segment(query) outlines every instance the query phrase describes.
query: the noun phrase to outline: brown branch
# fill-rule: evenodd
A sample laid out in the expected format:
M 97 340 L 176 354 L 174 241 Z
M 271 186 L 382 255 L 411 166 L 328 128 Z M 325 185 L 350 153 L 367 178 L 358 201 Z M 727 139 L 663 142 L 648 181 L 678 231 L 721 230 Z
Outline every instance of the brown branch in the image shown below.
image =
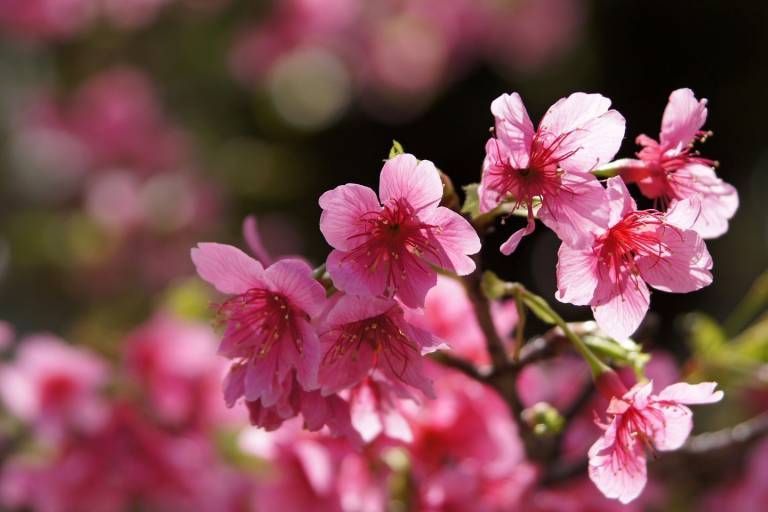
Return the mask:
M 486 383 L 491 373 L 489 368 L 477 368 L 472 362 L 456 356 L 446 351 L 440 351 L 430 354 L 430 358 L 434 361 L 444 366 L 455 369 L 473 379 Z

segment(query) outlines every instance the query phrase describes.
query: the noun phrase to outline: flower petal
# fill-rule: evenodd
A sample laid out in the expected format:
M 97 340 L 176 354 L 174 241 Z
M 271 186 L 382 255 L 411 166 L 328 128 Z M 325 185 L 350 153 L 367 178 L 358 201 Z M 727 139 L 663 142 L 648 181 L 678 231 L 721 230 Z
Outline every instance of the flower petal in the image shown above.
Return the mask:
M 301 309 L 313 318 L 319 315 L 323 308 L 326 300 L 325 289 L 314 279 L 312 270 L 306 262 L 298 259 L 281 259 L 266 269 L 265 274 L 271 285 L 272 291 L 278 292 L 286 297 L 293 306 Z
M 581 174 L 567 173 L 562 176 L 562 189 L 555 195 L 546 196 L 538 215 L 539 219 L 548 227 L 553 230 L 564 243 L 576 248 L 590 247 L 596 234 L 602 233 L 607 229 L 609 217 L 605 190 L 596 178 L 590 174 Z
M 323 211 L 320 218 L 320 229 L 328 243 L 336 249 L 348 251 L 356 247 L 365 240 L 360 234 L 366 232 L 368 226 L 363 219 L 367 213 L 380 211 L 381 207 L 374 191 L 367 187 L 355 184 L 346 184 L 324 193 L 319 200 L 319 204 Z
M 500 251 L 505 255 L 509 255 L 513 253 L 523 238 L 531 233 L 535 230 L 535 219 L 530 211 L 529 213 L 528 220 L 526 226 L 514 232 L 500 247 Z
M 592 306 L 594 316 L 600 328 L 610 336 L 618 340 L 626 340 L 636 331 L 648 311 L 650 300 L 650 294 L 645 282 L 641 279 L 625 275 L 619 277 L 619 283 L 611 282 L 601 276 Z
M 696 134 L 705 123 L 707 117 L 706 98 L 698 101 L 691 89 L 683 88 L 672 92 L 663 115 L 660 139 L 661 143 L 666 149 L 673 148 L 682 149 L 692 142 Z
M 598 258 L 592 249 L 574 249 L 563 243 L 558 250 L 557 275 L 557 288 L 556 297 L 559 301 L 576 305 L 589 305 L 592 301 L 598 285 Z
M 438 206 L 443 194 L 443 186 L 438 171 L 432 162 L 427 160 L 418 161 L 412 154 L 400 154 L 386 161 L 381 172 L 379 193 L 382 204 L 386 204 L 392 201 L 405 200 L 412 208 L 418 212 L 426 208 L 432 208 Z
M 214 243 L 199 243 L 197 247 L 191 250 L 191 257 L 200 276 L 215 287 L 220 292 L 234 295 L 243 293 L 253 288 L 263 286 L 264 270 L 261 264 L 239 249 L 229 245 Z
M 444 207 L 439 207 L 424 221 L 438 227 L 432 231 L 435 240 L 434 245 L 440 249 L 435 255 L 426 252 L 421 255 L 432 264 L 461 276 L 469 274 L 475 270 L 475 261 L 467 255 L 479 253 L 481 246 L 480 240 L 475 230 L 467 220 L 456 212 Z
M 700 289 L 712 283 L 712 259 L 703 241 L 696 232 L 689 230 L 685 231 L 669 225 L 664 225 L 657 230 L 657 235 L 665 254 L 641 256 L 636 258 L 636 263 L 642 277 L 649 285 L 662 291 L 680 293 L 686 293 Z
M 608 226 L 614 226 L 627 215 L 637 210 L 636 204 L 621 177 L 614 177 L 607 180 L 606 190 L 609 212 L 609 219 Z
M 359 263 L 357 259 L 345 259 L 346 253 L 334 249 L 329 255 L 327 259 L 327 270 L 331 277 L 336 288 L 350 294 L 369 297 L 376 296 L 380 296 L 384 294 L 386 287 L 387 272 L 381 270 L 375 271 L 366 268 Z
M 611 424 L 602 437 L 597 440 L 589 450 L 589 474 L 590 478 L 600 491 L 608 498 L 617 499 L 622 503 L 627 504 L 639 496 L 645 486 L 647 479 L 646 459 L 645 454 L 640 443 L 634 442 L 629 446 L 621 446 L 621 440 L 617 438 L 617 430 L 620 419 L 616 418 Z
M 495 118 L 495 132 L 497 137 L 502 140 L 507 148 L 514 153 L 529 153 L 535 130 L 519 94 L 515 92 L 511 94 L 504 94 L 495 99 L 491 105 L 491 111 Z
M 658 396 L 659 400 L 672 401 L 687 404 L 701 404 L 714 403 L 720 401 L 723 397 L 723 392 L 715 390 L 718 384 L 715 382 L 705 382 L 693 385 L 685 383 L 677 383 L 669 386 L 660 392 Z

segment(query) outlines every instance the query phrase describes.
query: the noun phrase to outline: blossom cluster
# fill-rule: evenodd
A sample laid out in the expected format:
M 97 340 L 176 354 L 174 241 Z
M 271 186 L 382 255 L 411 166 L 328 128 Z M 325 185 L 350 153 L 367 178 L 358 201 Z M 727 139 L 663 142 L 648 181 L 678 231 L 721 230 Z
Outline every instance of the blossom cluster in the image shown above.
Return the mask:
M 576 93 L 553 104 L 535 129 L 518 93 L 501 95 L 490 106 L 496 123 L 486 149 L 476 200 L 478 212 L 464 215 L 447 206 L 454 191 L 450 179 L 427 160 L 420 160 L 396 146 L 381 170 L 378 192 L 358 184 L 342 185 L 320 196 L 320 230 L 332 249 L 324 265 L 314 270 L 302 258 L 269 259 L 256 233 L 247 235 L 256 258 L 228 244 L 200 243 L 191 253 L 199 275 L 226 296 L 216 308 L 224 328 L 219 353 L 232 361 L 223 387 L 227 406 L 244 401 L 253 424 L 273 431 L 296 416 L 310 432 L 326 429 L 360 449 L 382 434 L 403 441 L 414 440 L 405 417 L 408 410 L 440 416 L 423 399 L 436 398 L 427 354 L 449 349 L 455 322 L 469 322 L 492 297 L 470 300 L 442 323 L 429 323 L 430 294 L 443 279 L 458 280 L 444 308 L 457 308 L 477 273 L 482 232 L 478 219 L 521 213 L 528 221 L 499 248 L 504 255 L 512 253 L 540 220 L 560 238 L 556 299 L 563 302 L 590 306 L 601 334 L 626 344 L 649 310 L 650 288 L 673 293 L 692 292 L 712 283 L 712 261 L 704 240 L 723 234 L 739 203 L 735 189 L 715 176 L 716 162 L 701 157 L 692 146 L 705 136 L 706 100 L 697 100 L 690 89 L 673 91 L 663 117 L 660 143 L 640 135 L 637 159 L 613 160 L 624 138 L 625 120 L 601 94 Z M 628 390 L 620 378 L 571 333 L 569 337 L 590 365 L 598 389 L 608 402 L 603 434 L 589 451 L 590 477 L 605 496 L 627 503 L 638 496 L 646 483 L 646 448 L 662 451 L 680 448 L 692 430 L 690 404 L 712 403 L 723 398 L 715 383 L 673 384 L 653 395 L 653 383 L 642 381 Z M 477 336 L 465 328 L 455 351 L 473 365 L 488 364 L 488 355 L 476 346 L 500 337 L 504 354 L 512 348 L 506 334 L 525 301 L 512 310 L 500 303 L 490 309 L 490 335 L 479 315 Z M 639 209 L 626 186 L 636 182 L 641 193 L 654 202 L 655 209 Z M 472 441 L 445 439 L 439 442 L 472 446 Z M 414 459 L 424 464 L 432 455 L 427 451 Z

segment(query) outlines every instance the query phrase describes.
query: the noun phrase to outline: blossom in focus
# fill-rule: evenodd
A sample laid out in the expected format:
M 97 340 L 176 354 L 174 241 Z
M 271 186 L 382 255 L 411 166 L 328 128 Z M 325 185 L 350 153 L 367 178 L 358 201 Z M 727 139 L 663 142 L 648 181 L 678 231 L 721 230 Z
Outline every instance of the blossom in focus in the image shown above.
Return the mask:
M 662 206 L 673 206 L 678 201 L 697 195 L 702 203 L 701 214 L 692 228 L 704 238 L 715 238 L 724 234 L 739 205 L 738 193 L 734 187 L 718 178 L 715 172 L 716 162 L 702 157 L 694 149 L 694 143 L 702 141 L 710 134 L 701 130 L 707 118 L 706 99 L 698 100 L 690 89 L 673 90 L 663 115 L 659 142 L 645 135 L 638 136 L 636 142 L 644 148 L 637 154 L 639 160 L 629 161 L 620 174 L 627 183 L 636 183 L 643 195 L 658 202 Z
M 99 394 L 108 377 L 107 366 L 97 355 L 84 348 L 75 347 L 54 336 L 42 334 L 28 337 L 19 342 L 14 362 L 0 366 L 0 398 L 11 413 L 18 418 L 35 426 L 42 435 L 57 437 L 65 430 L 71 427 L 85 431 L 93 429 L 103 420 L 104 404 Z
M 575 248 L 563 243 L 558 252 L 557 276 L 558 288 L 556 296 L 558 300 L 578 305 L 591 305 L 596 320 L 601 329 L 615 339 L 626 339 L 637 329 L 649 308 L 650 296 L 649 286 L 665 292 L 684 293 L 694 291 L 712 283 L 712 260 L 704 242 L 691 227 L 702 209 L 694 197 L 679 202 L 666 213 L 650 210 L 638 210 L 621 178 L 615 177 L 608 180 L 603 202 L 609 206 L 608 220 L 589 248 Z
M 535 130 L 518 93 L 501 95 L 492 102 L 491 109 L 495 119 L 495 135 L 486 144 L 486 153 L 479 192 L 481 212 L 488 212 L 504 201 L 513 202 L 515 207 L 527 208 L 528 214 L 527 226 L 515 232 L 501 247 L 502 254 L 513 253 L 521 239 L 535 229 L 534 208 L 539 203 L 538 217 L 570 246 L 581 247 L 588 245 L 593 234 L 599 230 L 606 212 L 602 186 L 590 172 L 598 165 L 610 161 L 618 150 L 624 134 L 625 120 L 616 110 L 609 110 L 610 100 L 598 94 L 575 93 L 551 106 Z
M 325 290 L 313 277 L 311 268 L 304 261 L 289 259 L 280 260 L 265 269 L 261 264 L 235 247 L 212 243 L 200 243 L 190 254 L 200 276 L 213 285 L 219 292 L 232 296 L 218 307 L 226 331 L 219 347 L 220 354 L 235 361 L 228 377 L 234 389 L 241 390 L 246 401 L 260 401 L 263 406 L 268 407 L 278 402 L 285 393 L 287 380 L 295 378 L 304 390 L 315 389 L 320 356 L 320 350 L 317 336 L 309 321 L 321 312 L 325 301 Z
M 363 381 L 375 370 L 383 377 L 394 385 L 406 385 L 416 389 L 428 397 L 434 397 L 431 383 L 424 375 L 422 364 L 423 355 L 442 348 L 443 342 L 428 332 L 411 325 L 405 320 L 402 308 L 394 299 L 362 298 L 345 294 L 335 302 L 318 329 L 323 353 L 321 361 L 318 381 L 323 394 L 335 393 L 351 387 Z
M 628 503 L 638 497 L 646 483 L 646 450 L 670 451 L 681 448 L 692 430 L 692 411 L 685 405 L 714 403 L 722 399 L 723 391 L 715 391 L 717 383 L 709 382 L 692 385 L 685 383 L 677 383 L 665 388 L 657 395 L 653 395 L 653 382 L 639 383 L 627 392 L 615 374 L 610 373 L 605 385 L 598 381 L 598 388 L 602 394 L 611 400 L 607 410 L 609 416 L 608 423 L 602 426 L 605 431 L 589 450 L 589 477 L 606 497 L 617 499 L 623 503 Z
M 470 274 L 475 268 L 475 262 L 468 256 L 480 251 L 480 240 L 468 221 L 448 208 L 439 206 L 443 193 L 443 186 L 438 172 L 432 162 L 426 160 L 418 161 L 412 154 L 402 154 L 388 160 L 384 165 L 380 175 L 379 199 L 371 188 L 355 184 L 346 184 L 326 192 L 320 197 L 319 204 L 323 210 L 320 220 L 320 229 L 327 241 L 334 249 L 327 258 L 328 271 L 336 287 L 349 294 L 369 297 L 396 296 L 408 307 L 422 307 L 427 291 L 436 284 L 437 276 L 434 266 L 459 275 Z

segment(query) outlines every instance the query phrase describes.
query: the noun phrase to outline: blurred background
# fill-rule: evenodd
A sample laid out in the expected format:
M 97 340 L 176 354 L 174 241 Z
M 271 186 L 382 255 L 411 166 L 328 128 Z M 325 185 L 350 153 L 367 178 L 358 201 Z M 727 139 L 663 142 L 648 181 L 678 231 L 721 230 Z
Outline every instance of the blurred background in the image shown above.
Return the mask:
M 741 205 L 726 235 L 707 244 L 715 261 L 713 286 L 689 295 L 653 294 L 653 312 L 640 335 L 652 347 L 668 350 L 682 363 L 691 356 L 691 311 L 701 311 L 718 322 L 726 321 L 768 263 L 768 148 L 765 125 L 768 114 L 768 5 L 764 2 L 681 1 L 537 0 L 1 0 L 0 5 L 0 320 L 6 361 L 12 359 L 21 339 L 46 331 L 115 361 L 125 361 L 126 336 L 162 311 L 209 321 L 207 289 L 193 275 L 188 249 L 202 239 L 243 245 L 240 226 L 245 215 L 256 214 L 266 244 L 274 255 L 303 254 L 319 265 L 329 252 L 318 227 L 317 197 L 325 190 L 350 181 L 373 186 L 394 138 L 419 158 L 430 159 L 459 185 L 478 181 L 490 125 L 490 101 L 504 92 L 520 91 L 535 123 L 556 99 L 575 91 L 602 92 L 627 119 L 627 135 L 619 156 L 632 157 L 638 133 L 656 137 L 669 93 L 684 86 L 710 101 L 707 128 L 715 133 L 700 150 L 721 163 L 717 173 L 740 191 Z M 539 228 L 512 257 L 502 257 L 495 248 L 516 226 L 514 218 L 489 239 L 482 258 L 504 278 L 521 281 L 549 299 L 554 294 L 557 240 L 551 232 Z M 589 311 L 557 305 L 569 320 L 587 319 Z M 765 329 L 754 343 L 768 345 Z

